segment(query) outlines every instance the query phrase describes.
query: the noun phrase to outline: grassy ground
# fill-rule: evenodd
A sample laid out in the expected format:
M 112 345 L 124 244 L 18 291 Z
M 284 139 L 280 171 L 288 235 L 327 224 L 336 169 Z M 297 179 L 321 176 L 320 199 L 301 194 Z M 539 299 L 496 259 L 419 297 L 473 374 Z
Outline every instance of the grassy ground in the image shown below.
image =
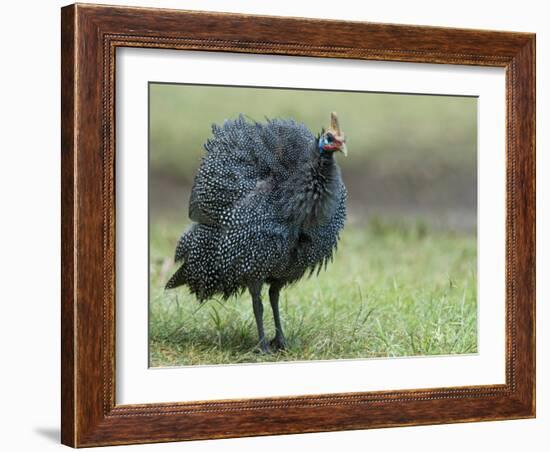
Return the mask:
M 344 231 L 335 260 L 325 271 L 284 290 L 281 295 L 281 314 L 289 347 L 288 351 L 270 355 L 256 354 L 257 336 L 250 297 L 246 294 L 226 301 L 212 300 L 200 305 L 185 288 L 164 292 L 163 286 L 175 268 L 171 258 L 181 228 L 169 223 L 151 225 L 150 366 L 166 366 L 300 360 L 314 360 L 470 353 L 477 352 L 476 279 L 476 241 L 474 236 L 431 231 L 423 224 L 390 224 L 372 219 L 367 226 L 348 225 Z M 264 291 L 264 319 L 269 339 L 274 334 L 270 306 Z

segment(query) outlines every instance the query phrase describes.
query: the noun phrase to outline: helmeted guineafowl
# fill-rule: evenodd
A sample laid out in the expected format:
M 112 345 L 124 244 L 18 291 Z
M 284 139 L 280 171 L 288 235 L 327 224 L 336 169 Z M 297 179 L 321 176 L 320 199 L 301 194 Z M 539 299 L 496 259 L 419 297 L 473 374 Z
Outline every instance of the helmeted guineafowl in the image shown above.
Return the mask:
M 237 120 L 227 120 L 222 126 L 212 125 L 213 137 L 204 145 L 206 152 L 194 181 L 189 206 L 189 216 L 194 222 L 178 241 L 174 260 L 182 264 L 165 286 L 168 290 L 186 284 L 201 302 L 219 293 L 227 298 L 248 288 L 251 294 L 261 350 L 268 353 L 269 347 L 264 335 L 261 290 L 264 284 L 270 284 L 269 296 L 274 316 L 276 334 L 270 345 L 274 349 L 284 349 L 286 345 L 279 314 L 278 301 L 281 288 L 300 279 L 307 272 L 317 272 L 331 260 L 346 217 L 346 191 L 334 155 L 335 151 L 347 152 L 344 138 L 336 114 L 331 113 L 331 127 L 316 137 L 303 125 L 292 120 L 269 120 L 265 123 L 249 122 L 241 115 Z

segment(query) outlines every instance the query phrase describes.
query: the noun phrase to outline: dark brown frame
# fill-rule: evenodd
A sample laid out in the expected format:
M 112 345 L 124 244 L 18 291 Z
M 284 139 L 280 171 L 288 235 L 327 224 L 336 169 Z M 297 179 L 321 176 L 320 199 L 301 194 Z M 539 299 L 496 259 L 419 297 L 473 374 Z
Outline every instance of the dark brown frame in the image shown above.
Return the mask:
M 62 443 L 75 447 L 338 430 L 535 417 L 535 34 L 290 18 L 87 5 L 76 4 L 62 8 L 62 381 Z M 311 396 L 116 406 L 115 401 L 115 335 L 115 179 L 114 106 L 115 48 L 128 46 L 210 51 L 273 54 L 504 67 L 506 71 L 507 138 L 506 151 L 506 276 L 506 333 L 506 383 L 502 385 L 316 395 Z

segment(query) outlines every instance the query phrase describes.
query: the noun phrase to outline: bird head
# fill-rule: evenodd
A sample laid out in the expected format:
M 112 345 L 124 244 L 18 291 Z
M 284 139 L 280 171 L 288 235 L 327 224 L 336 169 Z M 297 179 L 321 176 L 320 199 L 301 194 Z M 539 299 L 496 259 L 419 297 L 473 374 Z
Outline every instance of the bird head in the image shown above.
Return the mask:
M 334 111 L 331 114 L 331 122 L 330 126 L 326 131 L 324 128 L 319 136 L 318 144 L 319 152 L 322 154 L 331 154 L 336 151 L 341 151 L 347 157 L 347 148 L 345 142 L 345 137 L 340 127 L 337 115 Z

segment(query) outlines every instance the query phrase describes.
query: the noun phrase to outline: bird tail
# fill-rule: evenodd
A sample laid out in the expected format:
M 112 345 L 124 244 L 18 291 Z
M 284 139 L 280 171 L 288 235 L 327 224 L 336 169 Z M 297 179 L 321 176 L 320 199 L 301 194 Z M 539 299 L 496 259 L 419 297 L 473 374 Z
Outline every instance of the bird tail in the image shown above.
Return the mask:
M 185 265 L 182 265 L 172 276 L 168 281 L 165 286 L 165 290 L 172 289 L 173 289 L 182 285 L 186 284 L 186 280 L 185 276 L 186 270 Z
M 212 297 L 219 289 L 219 279 L 216 255 L 217 245 L 219 238 L 219 230 L 211 225 L 195 224 L 182 236 L 178 244 L 176 254 L 176 261 L 182 261 L 181 265 L 168 281 L 165 286 L 165 289 L 172 289 L 186 284 L 194 295 L 200 300 L 204 300 Z

